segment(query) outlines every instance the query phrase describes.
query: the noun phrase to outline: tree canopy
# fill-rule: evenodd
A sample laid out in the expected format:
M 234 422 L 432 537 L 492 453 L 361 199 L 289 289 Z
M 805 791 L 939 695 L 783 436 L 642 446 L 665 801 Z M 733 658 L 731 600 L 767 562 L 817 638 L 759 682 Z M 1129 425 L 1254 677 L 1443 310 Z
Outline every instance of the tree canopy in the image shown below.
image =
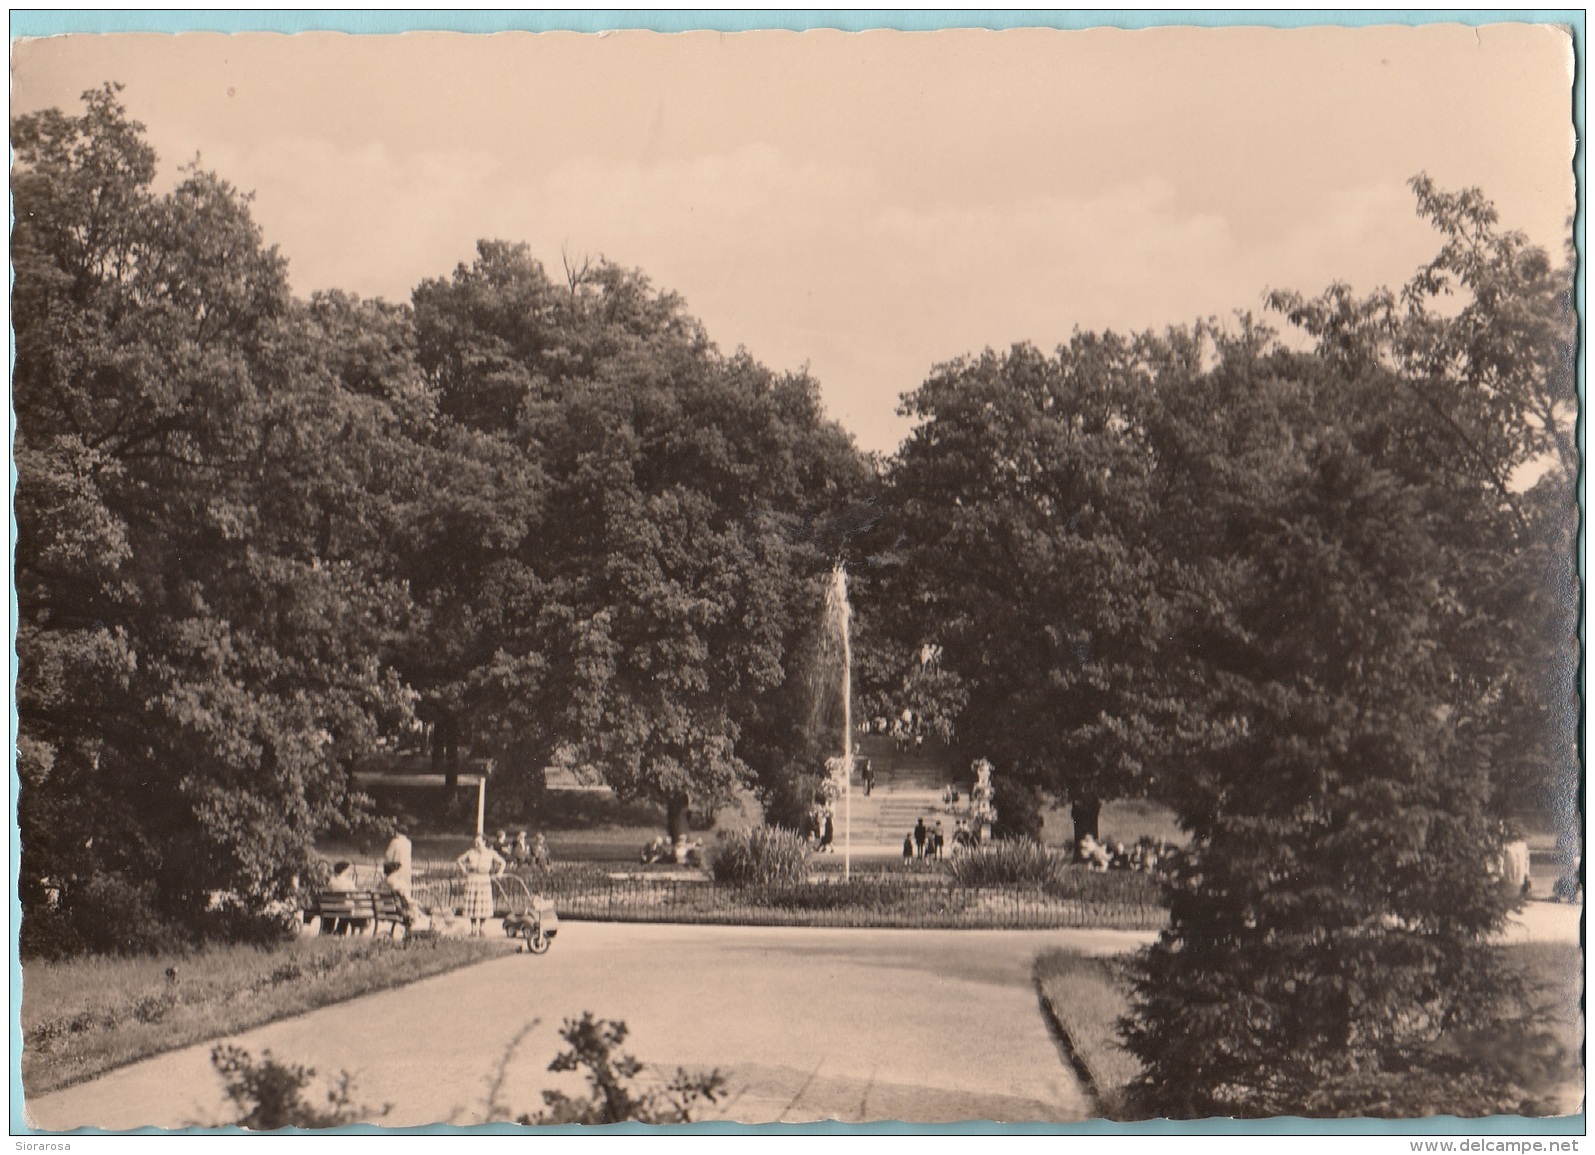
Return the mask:
M 1479 192 L 1448 193 L 1415 178 L 1418 211 L 1438 230 L 1440 252 L 1400 290 L 1359 297 L 1340 284 L 1313 298 L 1276 292 L 1268 302 L 1304 338 L 1287 341 L 1253 318 L 1133 336 L 1080 333 L 1049 356 L 1025 344 L 940 365 L 902 408 L 920 421 L 887 471 L 885 549 L 868 585 L 874 693 L 911 706 L 1018 781 L 1074 801 L 1077 832 L 1093 828 L 1099 799 L 1149 793 L 1170 804 L 1190 841 L 1169 893 L 1170 927 L 1146 955 L 1127 1037 L 1144 1070 L 1138 1094 L 1149 1114 L 1406 1113 L 1430 1102 L 1437 1071 L 1456 1076 L 1458 1104 L 1515 1110 L 1511 1083 L 1435 1051 L 1441 1031 L 1498 1029 L 1518 992 L 1486 943 L 1512 905 L 1490 876 L 1514 815 L 1569 807 L 1577 789 L 1573 413 L 1571 275 L 1499 223 Z
M 168 193 L 154 192 L 155 156 L 109 86 L 86 94 L 81 117 L 49 111 L 15 119 L 15 266 L 20 820 L 29 949 L 115 946 L 233 912 L 253 916 L 289 894 L 319 832 L 369 825 L 373 808 L 351 784 L 354 766 L 418 714 L 525 780 L 562 756 L 626 795 L 656 799 L 683 821 L 688 804 L 713 805 L 756 772 L 743 755 L 795 740 L 763 724 L 784 691 L 789 654 L 817 619 L 822 564 L 812 526 L 851 498 L 869 474 L 847 435 L 822 415 L 815 382 L 718 352 L 675 296 L 654 290 L 642 275 L 599 260 L 553 282 L 523 246 L 483 241 L 474 264 L 418 286 L 409 306 L 365 301 L 335 291 L 296 301 L 280 254 L 263 241 L 244 194 L 193 165 Z

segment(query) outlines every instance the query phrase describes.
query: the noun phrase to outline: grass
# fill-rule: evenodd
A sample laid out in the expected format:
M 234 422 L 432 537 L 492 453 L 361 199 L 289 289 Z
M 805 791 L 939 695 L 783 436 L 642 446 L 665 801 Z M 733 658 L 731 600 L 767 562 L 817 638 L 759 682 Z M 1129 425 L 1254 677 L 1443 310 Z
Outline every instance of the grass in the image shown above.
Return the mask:
M 1036 984 L 1104 1118 L 1125 1119 L 1124 1090 L 1140 1071 L 1138 1061 L 1121 1046 L 1116 1023 L 1129 1011 L 1129 956 L 1085 956 L 1056 949 L 1037 958 L 1034 971 Z M 1582 1049 L 1585 1041 L 1582 1009 L 1584 965 L 1581 949 L 1573 943 L 1528 943 L 1501 947 L 1526 972 L 1552 1033 L 1567 1055 L 1563 1069 L 1552 1085 L 1532 1089 L 1556 1099 L 1562 1113 L 1578 1111 L 1583 1091 Z
M 1144 799 L 1121 799 L 1104 803 L 1099 822 L 1101 838 L 1108 843 L 1122 842 L 1128 847 L 1143 837 L 1165 840 L 1174 845 L 1184 845 L 1189 837 L 1179 827 L 1170 808 Z M 1057 805 L 1043 809 L 1043 843 L 1049 846 L 1072 845 L 1074 839 L 1073 825 L 1068 805 Z
M 189 954 L 131 958 L 88 957 L 64 962 L 24 961 L 21 1023 L 23 1034 L 22 1078 L 26 1094 L 34 1096 L 84 1081 L 117 1067 L 182 1047 L 225 1036 L 371 992 L 392 988 L 493 957 L 513 948 L 507 940 L 417 939 L 407 946 L 384 939 L 316 937 L 294 941 L 277 948 L 218 946 Z
M 1065 1041 L 1071 1056 L 1105 1118 L 1119 1119 L 1123 1088 L 1140 1072 L 1139 1062 L 1119 1043 L 1117 1021 L 1129 1011 L 1128 956 L 1086 956 L 1056 949 L 1037 958 L 1034 975 L 1041 994 Z
M 1550 1031 L 1567 1056 L 1566 1077 L 1558 1087 L 1547 1090 L 1559 1100 L 1559 1109 L 1565 1113 L 1574 1113 L 1580 1109 L 1584 1089 L 1583 1050 L 1585 1043 L 1585 1024 L 1583 1012 L 1585 962 L 1581 947 L 1571 943 L 1528 943 L 1505 948 L 1521 965 L 1548 1020 Z

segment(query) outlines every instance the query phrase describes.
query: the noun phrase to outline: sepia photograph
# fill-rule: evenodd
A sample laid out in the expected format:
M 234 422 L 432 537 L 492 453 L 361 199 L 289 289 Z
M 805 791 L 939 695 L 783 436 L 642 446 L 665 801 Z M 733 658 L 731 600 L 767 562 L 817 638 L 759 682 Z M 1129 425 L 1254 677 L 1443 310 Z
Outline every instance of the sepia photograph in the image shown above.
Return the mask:
M 1583 1135 L 1585 1096 L 1576 64 L 1584 18 L 1344 19 L 1052 27 L 611 27 L 446 30 L 20 31 L 13 12 L 10 89 L 13 706 L 12 1134 L 341 1132 L 752 1134 L 754 1125 L 846 1124 L 839 1133 L 1170 1134 L 1202 1120 L 1435 1131 Z

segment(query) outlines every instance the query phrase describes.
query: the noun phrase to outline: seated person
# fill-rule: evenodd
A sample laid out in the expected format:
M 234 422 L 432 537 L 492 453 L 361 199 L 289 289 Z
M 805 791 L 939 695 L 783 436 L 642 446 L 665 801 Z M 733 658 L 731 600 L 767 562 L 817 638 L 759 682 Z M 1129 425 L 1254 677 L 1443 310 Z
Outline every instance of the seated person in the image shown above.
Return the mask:
M 327 891 L 342 893 L 354 893 L 358 888 L 353 863 L 341 860 L 334 864 L 332 873 L 323 889 Z M 354 929 L 354 921 L 349 919 L 335 918 L 323 922 L 322 933 L 337 935 L 348 934 Z
M 1105 872 L 1109 865 L 1109 853 L 1107 848 L 1088 833 L 1080 838 L 1077 851 L 1077 858 L 1095 872 Z
M 551 856 L 544 834 L 540 832 L 534 836 L 531 851 L 531 862 L 538 867 L 546 867 L 550 864 Z
M 518 831 L 508 857 L 509 862 L 514 866 L 520 866 L 530 864 L 532 852 L 529 844 L 527 830 Z

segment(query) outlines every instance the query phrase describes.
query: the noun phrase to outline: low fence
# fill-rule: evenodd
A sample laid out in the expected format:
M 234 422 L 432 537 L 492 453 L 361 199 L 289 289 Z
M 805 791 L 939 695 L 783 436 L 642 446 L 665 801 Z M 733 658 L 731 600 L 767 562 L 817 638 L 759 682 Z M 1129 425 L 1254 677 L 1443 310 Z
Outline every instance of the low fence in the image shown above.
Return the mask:
M 612 873 L 580 866 L 513 872 L 495 881 L 495 898 L 500 914 L 527 909 L 534 892 L 550 898 L 562 919 L 626 922 L 694 923 L 724 925 L 907 928 L 1028 929 L 1072 928 L 1154 930 L 1163 927 L 1166 915 L 1157 881 L 1146 875 L 1127 872 L 1094 873 L 1075 869 L 1061 871 L 1058 880 L 1045 884 L 960 887 L 941 873 L 855 872 L 851 879 L 821 875 L 802 885 L 776 888 L 718 886 L 706 877 L 681 871 Z M 423 869 L 417 871 L 416 901 L 436 909 L 453 909 L 463 905 L 464 879 Z

